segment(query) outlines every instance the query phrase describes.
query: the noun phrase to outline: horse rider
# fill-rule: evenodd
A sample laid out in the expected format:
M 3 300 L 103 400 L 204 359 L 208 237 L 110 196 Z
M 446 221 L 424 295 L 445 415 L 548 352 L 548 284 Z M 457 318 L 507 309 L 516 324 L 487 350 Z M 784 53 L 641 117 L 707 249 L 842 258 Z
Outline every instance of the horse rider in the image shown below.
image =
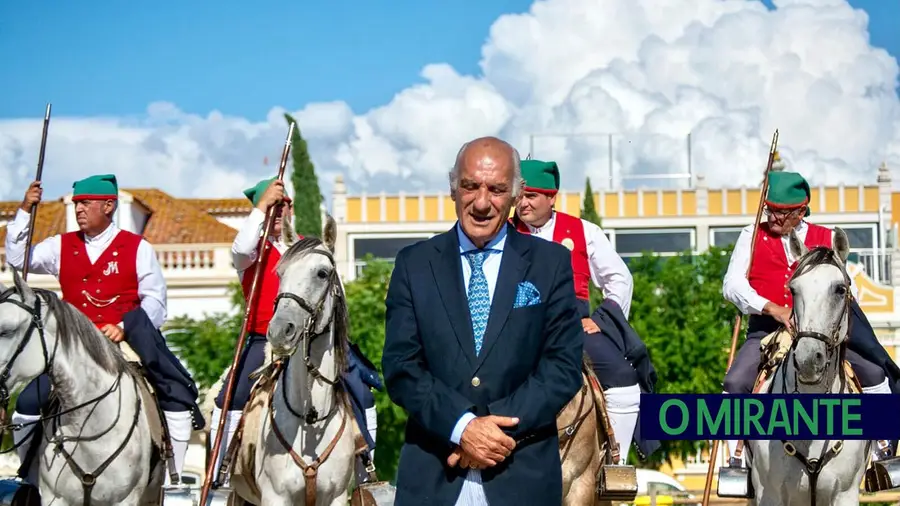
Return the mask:
M 638 373 L 623 353 L 601 330 L 591 317 L 589 283 L 603 290 L 606 300 L 613 302 L 620 308 L 624 319 L 628 318 L 633 292 L 633 278 L 627 266 L 617 253 L 600 226 L 580 218 L 553 209 L 561 181 L 557 162 L 530 159 L 521 161 L 521 171 L 525 184 L 512 221 L 518 231 L 562 244 L 571 251 L 572 266 L 576 296 L 584 334 L 584 347 L 592 362 L 593 368 L 605 392 L 607 409 L 620 450 L 621 465 L 626 461 L 638 420 L 641 390 Z
M 743 228 L 735 244 L 723 282 L 723 296 L 743 313 L 749 315 L 747 335 L 724 379 L 724 394 L 748 394 L 752 392 L 761 360 L 761 339 L 781 328 L 792 329 L 793 300 L 787 284 L 799 259 L 793 258 L 789 244 L 790 235 L 793 230 L 809 249 L 820 246 L 831 248 L 833 244 L 833 230 L 805 220 L 809 215 L 810 186 L 800 173 L 773 170 L 768 177 L 769 189 L 764 203 L 767 221 L 761 223 L 754 239 L 752 224 Z M 850 335 L 846 356 L 860 382 L 864 393 L 892 393 L 888 375 L 897 378 L 896 366 L 879 343 L 856 300 L 857 288 L 851 279 L 851 294 Z M 884 457 L 890 447 L 874 445 L 873 450 L 876 460 Z M 727 441 L 731 456 L 735 455 L 737 440 Z M 754 243 L 752 268 L 747 276 L 752 241 Z
M 235 237 L 232 247 L 232 261 L 240 279 L 245 300 L 249 299 L 253 275 L 258 259 L 259 240 L 264 232 L 266 215 L 269 209 L 274 207 L 273 229 L 265 244 L 264 264 L 257 289 L 257 299 L 251 306 L 247 323 L 247 340 L 238 362 L 232 399 L 226 414 L 225 433 L 219 451 L 214 473 L 218 472 L 227 449 L 234 436 L 246 404 L 249 400 L 253 383 L 249 376 L 264 365 L 266 338 L 269 323 L 274 314 L 275 299 L 279 291 L 280 283 L 275 267 L 281 256 L 289 248 L 282 237 L 291 233 L 292 199 L 286 194 L 283 181 L 272 178 L 260 181 L 254 186 L 245 190 L 244 194 L 254 206 Z M 374 449 L 377 423 L 374 397 L 370 388 L 383 389 L 375 367 L 366 359 L 355 345 L 351 345 L 349 370 L 342 375 L 343 383 L 351 395 L 354 414 L 371 453 Z M 224 405 L 224 388 L 216 396 L 209 441 L 215 440 Z
M 32 247 L 30 272 L 52 275 L 58 279 L 64 300 L 82 311 L 100 331 L 115 343 L 126 342 L 141 359 L 145 375 L 155 392 L 166 421 L 173 451 L 176 471 L 180 477 L 192 432 L 203 427 L 204 421 L 197 404 L 198 390 L 190 374 L 168 348 L 160 330 L 167 317 L 166 284 L 153 247 L 139 235 L 119 229 L 113 221 L 118 204 L 118 187 L 115 174 L 92 176 L 74 183 L 72 198 L 79 230 L 49 237 Z M 41 181 L 33 181 L 29 187 L 13 221 L 7 225 L 6 248 L 7 261 L 13 268 L 22 269 L 29 230 L 30 210 L 42 199 Z M 38 421 L 49 404 L 50 384 L 45 373 L 28 384 L 18 397 L 12 419 L 14 425 Z M 33 436 L 39 438 L 41 425 L 37 423 L 14 431 L 13 436 L 22 465 L 19 471 L 21 476 L 36 485 L 37 459 L 33 459 Z M 167 485 L 170 473 L 165 473 Z

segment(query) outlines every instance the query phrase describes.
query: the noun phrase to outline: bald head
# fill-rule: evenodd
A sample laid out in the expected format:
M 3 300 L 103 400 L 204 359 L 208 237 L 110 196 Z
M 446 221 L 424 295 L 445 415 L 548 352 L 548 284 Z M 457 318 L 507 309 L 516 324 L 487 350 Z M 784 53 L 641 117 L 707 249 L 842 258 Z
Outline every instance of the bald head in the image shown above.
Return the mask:
M 514 199 L 520 194 L 523 184 L 521 173 L 519 152 L 508 143 L 498 138 L 489 136 L 480 138 L 464 143 L 458 152 L 454 166 L 449 175 L 451 192 L 457 191 L 460 183 L 460 177 L 463 167 L 494 167 L 511 169 L 509 185 L 512 190 L 511 194 Z
M 523 184 L 518 152 L 506 142 L 494 137 L 484 137 L 465 143 L 459 151 L 453 168 L 450 173 L 451 196 L 455 202 L 457 216 L 463 231 L 476 246 L 481 248 L 495 237 L 507 220 L 516 198 L 520 194 Z

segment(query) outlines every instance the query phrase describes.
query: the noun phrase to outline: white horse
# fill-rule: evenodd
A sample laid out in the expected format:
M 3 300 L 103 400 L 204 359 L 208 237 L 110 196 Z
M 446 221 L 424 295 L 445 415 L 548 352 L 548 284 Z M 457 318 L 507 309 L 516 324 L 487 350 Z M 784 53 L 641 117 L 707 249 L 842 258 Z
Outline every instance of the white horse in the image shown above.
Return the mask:
M 346 369 L 348 349 L 348 329 L 346 300 L 332 254 L 333 242 L 326 245 L 316 238 L 304 238 L 293 244 L 284 254 L 277 267 L 281 282 L 274 315 L 270 322 L 267 337 L 275 362 L 267 366 L 255 385 L 238 430 L 240 441 L 230 482 L 237 495 L 249 503 L 268 506 L 305 505 L 347 505 L 349 488 L 353 485 L 359 430 L 354 419 L 346 392 L 340 384 L 341 373 Z M 221 380 L 206 396 L 213 399 L 221 385 Z
M 764 381 L 760 391 L 775 394 L 807 393 L 816 394 L 844 394 L 855 393 L 844 367 L 844 349 L 849 338 L 850 282 L 845 266 L 850 245 L 844 232 L 835 228 L 832 248 L 807 249 L 793 232 L 790 239 L 791 253 L 800 261 L 789 283 L 794 302 L 793 316 L 794 332 L 789 348 L 774 373 Z M 857 440 L 798 440 L 788 441 L 771 440 L 767 441 L 748 441 L 749 459 L 755 494 L 755 504 L 795 506 L 859 505 L 859 488 L 865 468 L 870 442 Z
M 46 372 L 49 376 L 55 405 L 43 417 L 43 434 L 39 441 L 36 455 L 42 504 L 99 506 L 159 504 L 164 477 L 164 463 L 151 437 L 146 405 L 138 382 L 143 380 L 114 345 L 78 310 L 51 291 L 30 288 L 14 269 L 14 287 L 8 289 L 0 283 L 0 387 L 9 392 Z

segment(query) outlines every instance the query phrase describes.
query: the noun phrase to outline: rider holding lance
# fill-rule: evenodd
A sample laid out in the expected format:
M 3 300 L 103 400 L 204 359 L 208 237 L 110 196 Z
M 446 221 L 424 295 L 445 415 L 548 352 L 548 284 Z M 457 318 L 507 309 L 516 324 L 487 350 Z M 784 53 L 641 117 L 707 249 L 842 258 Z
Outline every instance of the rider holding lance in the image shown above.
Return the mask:
M 615 303 L 621 310 L 623 320 L 628 318 L 633 290 L 633 278 L 627 266 L 615 250 L 602 229 L 594 223 L 554 210 L 556 199 L 560 184 L 560 174 L 556 162 L 529 159 L 520 163 L 525 186 L 512 221 L 518 231 L 562 244 L 571 251 L 575 290 L 584 333 L 584 347 L 590 358 L 597 377 L 605 391 L 607 409 L 620 450 L 620 464 L 625 464 L 635 431 L 639 412 L 641 392 L 638 373 L 622 352 L 601 330 L 591 318 L 590 295 L 590 282 L 603 290 L 606 300 Z
M 749 314 L 747 338 L 737 353 L 724 379 L 724 393 L 749 394 L 753 390 L 761 359 L 761 340 L 781 327 L 791 330 L 793 301 L 787 284 L 798 260 L 791 253 L 789 243 L 791 231 L 810 249 L 820 246 L 832 248 L 833 231 L 829 228 L 806 221 L 805 217 L 809 216 L 810 187 L 801 174 L 773 169 L 768 175 L 769 187 L 765 202 L 767 221 L 760 224 L 757 236 L 752 238 L 754 225 L 744 227 L 735 245 L 723 283 L 723 296 L 745 314 Z M 857 288 L 851 279 L 851 292 L 850 337 L 846 355 L 865 393 L 891 393 L 890 383 L 885 372 L 897 368 L 878 342 L 873 330 L 856 302 Z M 730 455 L 735 456 L 738 441 L 728 441 Z M 751 241 L 755 241 L 752 264 L 750 264 Z M 877 447 L 872 451 L 876 459 L 880 458 Z
M 73 183 L 73 199 L 79 230 L 49 237 L 33 247 L 29 268 L 32 273 L 53 275 L 58 279 L 64 300 L 80 310 L 114 343 L 126 342 L 141 359 L 147 379 L 154 389 L 168 426 L 177 475 L 181 475 L 192 430 L 202 428 L 203 420 L 197 405 L 198 390 L 190 375 L 168 348 L 159 329 L 165 321 L 167 312 L 165 282 L 153 247 L 139 235 L 119 229 L 113 221 L 118 199 L 118 187 L 115 175 L 96 175 Z M 25 245 L 29 232 L 30 209 L 41 200 L 42 190 L 38 180 L 29 187 L 13 221 L 7 225 L 6 252 L 8 264 L 22 270 L 25 256 Z M 28 384 L 18 397 L 12 423 L 25 424 L 39 420 L 48 403 L 50 384 L 45 374 Z M 16 430 L 13 434 L 21 462 L 26 463 L 33 442 L 32 429 L 39 435 L 40 423 Z M 29 470 L 19 469 L 24 478 L 36 485 L 36 459 Z
M 274 220 L 272 234 L 265 242 L 264 264 L 260 277 L 256 301 L 252 303 L 246 324 L 248 339 L 236 367 L 235 385 L 225 424 L 224 434 L 213 473 L 217 473 L 240 422 L 244 408 L 249 400 L 253 383 L 249 376 L 264 365 L 266 338 L 269 323 L 274 314 L 276 297 L 279 291 L 280 281 L 275 268 L 282 255 L 288 248 L 285 237 L 292 238 L 292 199 L 286 194 L 283 181 L 270 177 L 243 191 L 254 206 L 235 238 L 232 247 L 232 261 L 240 279 L 245 300 L 250 297 L 253 274 L 258 258 L 258 248 L 268 210 L 274 206 Z M 356 346 L 350 345 L 350 370 L 343 375 L 343 383 L 351 395 L 354 414 L 370 449 L 374 449 L 377 423 L 374 397 L 369 388 L 383 388 L 374 366 L 364 358 Z M 210 441 L 215 441 L 223 409 L 225 391 L 224 387 L 216 397 L 211 426 Z

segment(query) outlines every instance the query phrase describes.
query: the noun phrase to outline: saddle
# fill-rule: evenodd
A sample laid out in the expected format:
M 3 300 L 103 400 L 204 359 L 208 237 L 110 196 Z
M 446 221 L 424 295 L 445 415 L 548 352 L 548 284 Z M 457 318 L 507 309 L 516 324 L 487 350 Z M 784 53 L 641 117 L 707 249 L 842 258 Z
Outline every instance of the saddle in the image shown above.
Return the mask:
M 271 398 L 283 370 L 282 363 L 268 361 L 263 367 L 251 374 L 251 379 L 255 378 L 248 401 L 244 408 L 233 438 L 225 453 L 216 481 L 221 482 L 220 478 L 230 475 L 232 488 L 242 497 L 255 499 L 250 502 L 259 503 L 261 499 L 261 491 L 255 480 L 257 474 L 256 457 L 260 442 L 256 436 L 264 420 L 265 408 L 271 407 Z M 369 459 L 369 449 L 360 428 L 352 416 L 348 416 L 355 446 L 355 456 L 363 461 L 369 482 L 357 485 L 351 496 L 350 506 L 374 506 L 383 502 L 382 496 L 390 492 L 386 483 L 378 481 L 374 465 Z M 243 437 L 246 432 L 252 437 Z
M 762 340 L 760 344 L 761 358 L 759 372 L 753 386 L 752 392 L 757 392 L 765 380 L 770 377 L 781 363 L 792 346 L 792 337 L 784 328 L 766 335 Z M 844 358 L 843 363 L 844 372 L 847 378 L 852 393 L 862 393 L 862 387 L 849 361 Z

